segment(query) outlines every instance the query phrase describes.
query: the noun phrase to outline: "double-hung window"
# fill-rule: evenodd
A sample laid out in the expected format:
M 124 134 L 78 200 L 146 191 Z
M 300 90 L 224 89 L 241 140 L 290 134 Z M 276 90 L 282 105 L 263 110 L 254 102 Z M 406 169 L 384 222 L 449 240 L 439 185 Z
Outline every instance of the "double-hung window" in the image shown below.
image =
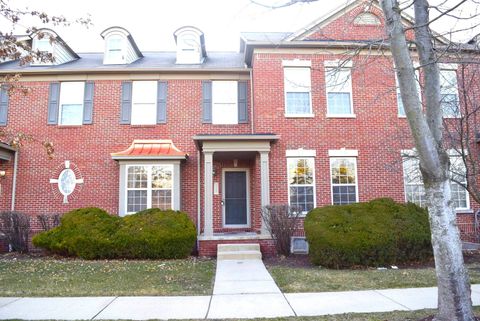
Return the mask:
M 457 118 L 461 116 L 459 106 L 459 100 L 457 79 L 457 75 L 456 70 L 440 70 L 440 75 L 441 107 L 444 118 Z
M 174 180 L 173 175 L 173 165 L 158 165 L 127 165 L 126 186 L 126 213 L 128 214 L 137 212 L 148 208 L 173 209 L 173 185 Z
M 403 163 L 404 184 L 406 201 L 411 202 L 423 207 L 426 207 L 426 196 L 423 181 L 419 167 L 419 161 L 416 155 L 413 151 L 402 151 Z M 464 210 L 470 208 L 468 193 L 463 186 L 466 186 L 466 174 L 465 165 L 461 157 L 451 152 L 450 159 L 451 166 L 450 169 L 450 176 L 451 180 L 450 184 L 453 204 L 454 208 L 458 210 Z
M 315 207 L 315 185 L 314 162 L 314 157 L 308 157 L 303 158 L 296 157 L 287 157 L 288 177 L 289 205 L 301 211 L 305 214 Z
M 212 124 L 238 124 L 238 85 L 237 81 L 212 81 Z
M 335 205 L 340 205 L 354 203 L 358 202 L 357 170 L 356 157 L 331 157 L 330 160 L 331 182 L 332 194 L 332 203 Z
M 351 68 L 340 66 L 332 66 L 333 64 L 327 62 L 325 69 L 325 74 L 327 102 L 327 116 L 336 117 L 353 117 L 352 91 Z
M 85 82 L 62 82 L 60 88 L 59 116 L 58 123 L 60 125 L 81 125 L 83 121 L 84 102 L 84 98 Z
M 151 125 L 156 124 L 157 120 L 157 81 L 134 81 L 132 85 L 132 99 L 131 122 L 132 125 Z
M 296 63 L 289 64 L 288 62 L 284 62 L 284 79 L 285 101 L 285 115 L 288 117 L 293 117 L 312 116 L 311 82 L 311 71 L 309 66 L 310 62 L 308 61 L 303 62 L 294 64 Z

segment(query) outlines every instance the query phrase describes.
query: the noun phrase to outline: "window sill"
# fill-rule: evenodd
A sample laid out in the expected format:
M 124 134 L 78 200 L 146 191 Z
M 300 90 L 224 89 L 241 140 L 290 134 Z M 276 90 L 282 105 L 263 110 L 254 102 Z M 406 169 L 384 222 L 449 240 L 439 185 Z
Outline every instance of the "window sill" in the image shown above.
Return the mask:
M 442 116 L 444 120 L 445 119 L 460 119 L 463 117 L 459 115 L 460 116 Z
M 456 214 L 472 214 L 475 212 L 471 209 L 457 209 L 459 210 L 455 210 Z
M 313 114 L 284 114 L 285 118 L 313 118 L 316 116 Z
M 129 125 L 133 128 L 153 128 L 157 125 L 155 124 L 131 124 Z
M 64 125 L 58 124 L 57 128 L 61 129 L 76 128 L 80 128 L 84 125 Z
M 326 118 L 356 118 L 356 115 L 354 114 L 328 114 L 327 113 Z
M 406 119 L 408 117 L 405 115 L 398 115 L 398 118 L 402 119 Z

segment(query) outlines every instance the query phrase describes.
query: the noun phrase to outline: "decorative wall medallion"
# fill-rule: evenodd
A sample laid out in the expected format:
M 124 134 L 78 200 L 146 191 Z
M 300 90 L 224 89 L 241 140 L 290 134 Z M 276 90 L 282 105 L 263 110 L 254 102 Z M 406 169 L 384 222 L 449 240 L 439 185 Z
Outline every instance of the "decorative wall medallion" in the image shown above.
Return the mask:
M 57 178 L 50 179 L 50 183 L 55 185 L 52 185 L 52 189 L 55 195 L 60 195 L 63 199 L 63 203 L 68 203 L 68 198 L 74 198 L 74 192 L 79 191 L 82 185 L 78 185 L 85 183 L 78 168 L 74 164 L 67 160 L 59 167 L 54 174 Z

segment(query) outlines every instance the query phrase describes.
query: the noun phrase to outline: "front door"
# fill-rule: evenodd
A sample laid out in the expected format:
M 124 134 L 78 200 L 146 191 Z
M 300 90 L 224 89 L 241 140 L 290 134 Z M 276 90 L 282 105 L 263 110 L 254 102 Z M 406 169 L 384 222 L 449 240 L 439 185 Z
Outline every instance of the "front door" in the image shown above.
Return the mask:
M 245 227 L 249 226 L 248 213 L 247 170 L 225 170 L 224 174 L 223 195 L 224 225 L 227 227 Z

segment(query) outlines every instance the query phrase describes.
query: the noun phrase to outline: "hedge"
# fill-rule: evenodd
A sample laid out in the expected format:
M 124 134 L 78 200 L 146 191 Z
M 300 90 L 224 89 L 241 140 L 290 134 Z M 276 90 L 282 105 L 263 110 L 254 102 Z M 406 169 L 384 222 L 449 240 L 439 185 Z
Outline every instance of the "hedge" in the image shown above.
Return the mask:
M 118 258 L 141 259 L 166 259 L 187 257 L 191 252 L 195 244 L 196 238 L 195 226 L 186 213 L 177 211 L 154 209 L 145 210 L 132 215 L 121 217 L 109 215 L 106 211 L 98 208 L 82 208 L 66 213 L 61 219 L 61 225 L 51 230 L 37 234 L 33 239 L 33 244 L 56 254 L 74 256 L 86 259 L 109 259 Z
M 305 220 L 305 232 L 309 247 L 309 253 L 310 259 L 314 264 L 332 268 L 344 268 L 356 266 L 380 266 L 426 260 L 432 257 L 431 237 L 427 211 L 412 203 L 402 204 L 394 202 L 392 199 L 384 198 L 368 202 L 345 205 L 336 205 L 317 208 L 309 212 Z

